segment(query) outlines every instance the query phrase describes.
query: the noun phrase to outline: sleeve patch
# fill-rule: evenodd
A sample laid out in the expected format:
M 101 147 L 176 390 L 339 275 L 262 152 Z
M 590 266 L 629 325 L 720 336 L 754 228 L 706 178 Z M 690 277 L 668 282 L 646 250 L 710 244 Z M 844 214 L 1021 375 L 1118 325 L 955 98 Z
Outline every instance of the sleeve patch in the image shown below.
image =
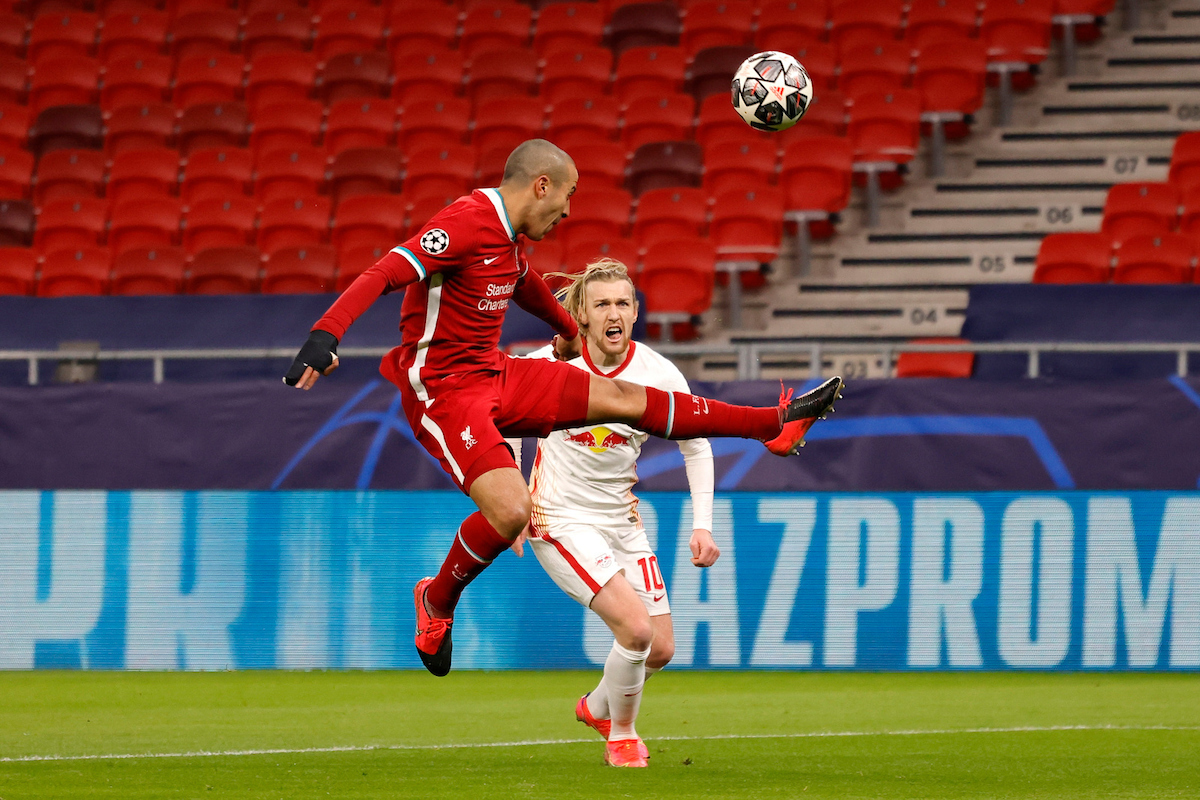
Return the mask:
M 440 228 L 433 228 L 424 233 L 420 239 L 421 248 L 426 252 L 432 255 L 438 255 L 444 252 L 448 249 L 450 241 L 449 236 L 445 230 Z

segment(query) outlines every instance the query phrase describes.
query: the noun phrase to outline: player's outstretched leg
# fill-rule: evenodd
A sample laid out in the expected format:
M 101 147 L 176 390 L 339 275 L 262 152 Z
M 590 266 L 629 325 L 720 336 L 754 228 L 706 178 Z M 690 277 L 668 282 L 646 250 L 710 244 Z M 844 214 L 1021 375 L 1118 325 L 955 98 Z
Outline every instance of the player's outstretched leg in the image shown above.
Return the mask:
M 794 455 L 804 444 L 804 437 L 815 422 L 833 411 L 834 402 L 841 397 L 842 381 L 840 377 L 833 377 L 812 390 L 792 400 L 792 390 L 787 390 L 785 395 L 781 382 L 780 406 L 784 409 L 784 421 L 782 430 L 777 437 L 764 443 L 768 450 L 774 454 L 781 456 Z

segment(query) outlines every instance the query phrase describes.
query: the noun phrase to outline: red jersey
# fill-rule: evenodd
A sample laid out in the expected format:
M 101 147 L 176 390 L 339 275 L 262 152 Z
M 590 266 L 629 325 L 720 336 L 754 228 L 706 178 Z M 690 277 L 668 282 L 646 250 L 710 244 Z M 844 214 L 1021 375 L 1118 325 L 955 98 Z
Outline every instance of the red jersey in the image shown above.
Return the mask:
M 428 385 L 450 375 L 499 368 L 499 342 L 503 316 L 511 299 L 552 325 L 564 337 L 575 338 L 577 326 L 520 252 L 517 239 L 498 189 L 478 189 L 437 213 L 420 231 L 398 246 L 357 279 L 314 326 L 341 339 L 349 325 L 381 294 L 408 285 L 401 315 L 401 345 L 384 357 L 384 374 L 396 383 L 407 382 L 421 401 L 428 400 Z

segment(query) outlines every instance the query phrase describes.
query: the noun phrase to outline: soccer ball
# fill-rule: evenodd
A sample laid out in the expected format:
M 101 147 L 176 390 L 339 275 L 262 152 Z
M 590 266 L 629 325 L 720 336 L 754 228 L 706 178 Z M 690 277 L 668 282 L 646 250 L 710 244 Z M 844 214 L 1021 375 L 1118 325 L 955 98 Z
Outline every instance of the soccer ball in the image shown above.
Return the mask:
M 738 114 L 753 128 L 766 131 L 779 131 L 789 128 L 801 119 L 813 97 L 812 83 L 803 67 L 793 56 L 778 51 L 764 51 L 747 58 L 736 71 L 732 83 L 732 103 Z

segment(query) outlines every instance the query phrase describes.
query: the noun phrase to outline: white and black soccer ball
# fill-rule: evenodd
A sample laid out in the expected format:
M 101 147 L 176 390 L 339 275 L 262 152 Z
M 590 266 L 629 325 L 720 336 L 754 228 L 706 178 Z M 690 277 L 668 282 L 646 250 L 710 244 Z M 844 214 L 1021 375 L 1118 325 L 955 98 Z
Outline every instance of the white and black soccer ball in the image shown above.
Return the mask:
M 747 58 L 736 71 L 732 83 L 732 102 L 735 110 L 753 128 L 766 131 L 779 131 L 789 128 L 801 119 L 813 97 L 812 84 L 803 66 L 790 54 L 774 51 L 764 51 Z

